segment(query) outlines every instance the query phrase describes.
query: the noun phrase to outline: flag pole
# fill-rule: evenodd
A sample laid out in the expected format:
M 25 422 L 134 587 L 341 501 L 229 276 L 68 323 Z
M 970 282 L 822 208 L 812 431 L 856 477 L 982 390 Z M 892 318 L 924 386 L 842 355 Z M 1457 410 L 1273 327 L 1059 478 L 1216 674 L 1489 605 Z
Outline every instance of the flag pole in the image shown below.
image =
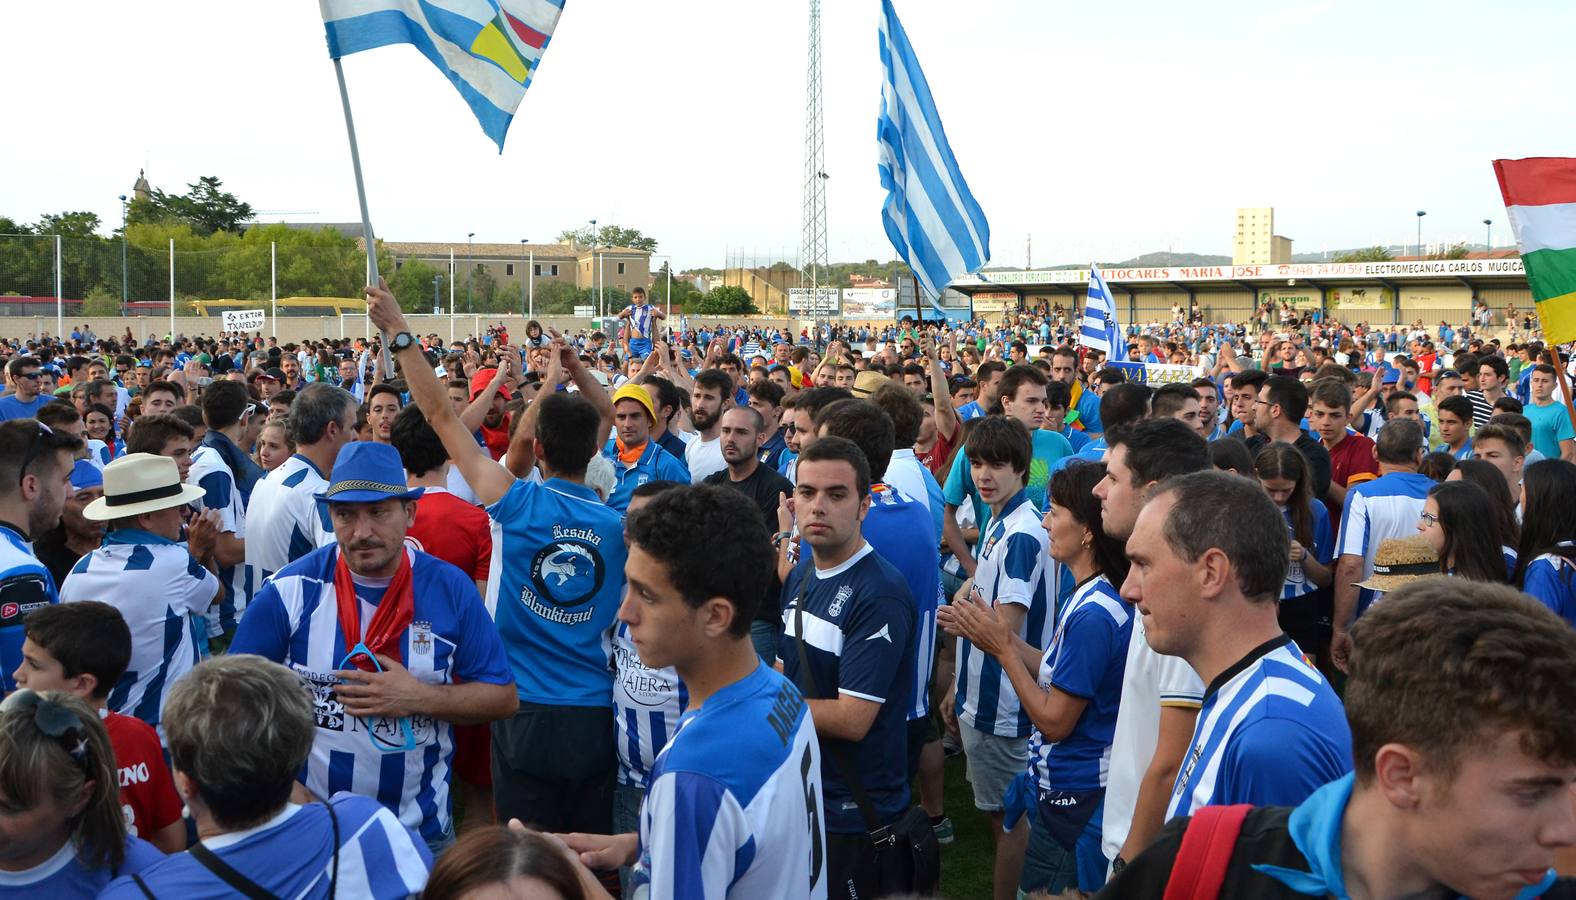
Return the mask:
M 377 286 L 379 281 L 374 235 L 371 223 L 360 159 L 346 83 L 343 73 L 341 60 L 336 57 L 333 62 L 342 104 L 360 209 L 367 259 L 367 270 L 370 285 Z M 390 352 L 389 337 L 386 332 L 381 332 L 381 361 L 385 379 L 392 379 L 394 372 Z
M 1551 344 L 1546 352 L 1551 363 L 1556 370 L 1559 389 L 1563 395 L 1567 412 L 1574 428 L 1576 428 L 1576 398 L 1573 398 L 1571 386 L 1566 368 L 1566 363 L 1561 359 L 1560 344 Z

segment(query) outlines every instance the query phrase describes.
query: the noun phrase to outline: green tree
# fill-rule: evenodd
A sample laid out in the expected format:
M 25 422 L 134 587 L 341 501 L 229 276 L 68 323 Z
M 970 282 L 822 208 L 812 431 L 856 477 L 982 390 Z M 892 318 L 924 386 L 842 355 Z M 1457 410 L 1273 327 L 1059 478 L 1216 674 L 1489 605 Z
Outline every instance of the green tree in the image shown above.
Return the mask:
M 576 229 L 568 229 L 560 233 L 558 241 L 574 240 L 583 245 L 589 246 L 593 244 L 611 247 L 625 247 L 652 252 L 656 250 L 658 243 L 654 238 L 647 237 L 637 229 L 624 227 L 614 224 L 608 224 L 596 229 L 589 225 Z
M 1372 247 L 1340 253 L 1333 257 L 1332 261 L 1340 263 L 1367 262 L 1375 262 L 1390 261 L 1393 257 L 1389 250 L 1381 246 L 1372 246 Z
M 206 235 L 221 231 L 237 232 L 255 216 L 251 205 L 240 200 L 233 194 L 223 190 L 221 180 L 215 176 L 201 176 L 197 182 L 188 184 L 186 194 L 169 194 L 158 188 L 153 189 L 147 198 L 136 198 L 130 203 L 127 213 L 127 223 L 186 223 L 195 233 Z
M 113 293 L 100 284 L 87 293 L 81 308 L 81 315 L 89 317 L 104 317 L 119 316 L 121 311 L 121 299 L 118 293 Z
M 690 311 L 702 315 L 739 315 L 756 313 L 758 310 L 748 292 L 740 286 L 724 285 L 713 289 L 700 298 Z
M 94 213 L 82 211 L 43 214 L 31 232 L 41 235 L 59 235 L 65 238 L 98 238 L 97 233 L 101 223 L 99 217 Z
M 402 309 L 408 313 L 425 313 L 431 311 L 434 278 L 441 278 L 442 274 L 439 269 L 419 259 L 406 259 L 388 278 L 390 288 L 399 302 Z M 445 286 L 440 284 L 439 296 L 441 304 L 446 295 L 441 288 Z
M 668 280 L 667 271 L 668 267 L 665 262 L 654 275 L 650 294 L 653 305 L 665 308 L 671 304 L 675 311 L 688 309 L 701 298 L 702 294 L 694 285 L 692 276 L 675 275 L 672 280 L 672 298 L 668 297 Z
M 1467 246 L 1463 243 L 1456 243 L 1434 253 L 1428 254 L 1425 259 L 1447 260 L 1462 259 L 1466 258 L 1469 252 Z
M 570 315 L 573 311 L 573 307 L 579 302 L 580 292 L 572 285 L 557 280 L 536 285 L 535 293 L 535 312 L 537 316 L 560 315 Z

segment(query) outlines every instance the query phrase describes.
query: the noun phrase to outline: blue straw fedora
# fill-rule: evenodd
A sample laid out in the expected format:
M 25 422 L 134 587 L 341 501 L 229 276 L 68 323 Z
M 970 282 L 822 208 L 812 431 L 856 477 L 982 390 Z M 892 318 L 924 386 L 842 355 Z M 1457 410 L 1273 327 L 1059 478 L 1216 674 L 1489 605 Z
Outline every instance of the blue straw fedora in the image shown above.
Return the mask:
M 414 500 L 424 493 L 424 488 L 409 488 L 406 483 L 405 473 L 400 456 L 392 446 L 366 441 L 356 441 L 346 445 L 339 451 L 332 472 L 332 480 L 326 492 L 314 496 L 318 502 L 373 503 L 388 499 Z

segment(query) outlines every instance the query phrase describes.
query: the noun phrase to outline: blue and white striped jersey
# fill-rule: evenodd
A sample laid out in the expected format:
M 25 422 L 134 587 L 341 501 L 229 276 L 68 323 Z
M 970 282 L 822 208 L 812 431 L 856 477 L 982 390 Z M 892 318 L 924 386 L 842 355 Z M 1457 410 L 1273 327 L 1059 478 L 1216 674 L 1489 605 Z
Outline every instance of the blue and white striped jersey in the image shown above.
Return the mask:
M 1261 646 L 1217 677 L 1207 690 L 1190 747 L 1179 772 L 1166 812 L 1167 821 L 1209 805 L 1297 806 L 1321 786 L 1352 771 L 1351 735 L 1342 705 L 1328 682 L 1307 662 L 1291 639 L 1283 635 Z
M 170 686 L 200 662 L 197 630 L 207 628 L 204 616 L 221 591 L 218 579 L 191 556 L 186 545 L 143 530 L 123 529 L 107 532 L 102 546 L 78 560 L 61 587 L 61 602 L 98 600 L 118 608 L 131 632 L 132 652 L 128 668 L 110 692 L 107 706 L 111 711 L 133 716 L 159 729 L 160 712 Z
M 1038 683 L 1042 690 L 1056 689 L 1088 701 L 1071 732 L 1062 740 L 1048 744 L 1036 728 L 1029 743 L 1030 767 L 1041 790 L 1092 790 L 1106 786 L 1134 613 L 1105 575 L 1097 575 L 1074 589 L 1039 667 Z
M 1020 491 L 982 531 L 972 597 L 995 608 L 1008 603 L 1026 608 L 1026 616 L 1019 636 L 1032 646 L 1042 649 L 1049 644 L 1055 622 L 1054 600 L 1059 568 L 1049 554 L 1049 545 L 1039 510 L 1028 500 L 1027 492 Z M 975 648 L 966 638 L 959 637 L 957 650 L 955 704 L 959 721 L 982 732 L 1005 737 L 1027 737 L 1033 727 L 1006 675 L 994 658 Z
M 246 508 L 246 564 L 252 571 L 256 583 L 260 584 L 290 563 L 303 557 L 319 547 L 335 543 L 335 537 L 326 506 L 317 502 L 314 495 L 327 491 L 328 481 L 313 462 L 296 453 L 255 485 Z
M 880 556 L 901 573 L 915 600 L 917 616 L 915 623 L 915 655 L 912 667 L 914 697 L 907 716 L 910 721 L 929 715 L 930 681 L 935 660 L 936 614 L 941 590 L 939 553 L 934 540 L 928 541 L 921 537 L 930 526 L 930 516 L 923 503 L 889 484 L 871 485 L 871 503 L 862 525 L 862 535 Z
M 217 449 L 200 445 L 192 454 L 192 465 L 187 477 L 188 483 L 201 487 L 206 492 L 200 503 L 203 509 L 217 511 L 220 521 L 220 531 L 233 534 L 236 539 L 246 540 L 246 505 L 232 472 Z M 219 569 L 219 577 L 224 589 L 224 597 L 206 611 L 207 636 L 211 638 L 233 631 L 254 589 L 251 569 L 243 559 L 239 564 Z
M 751 900 L 820 900 L 829 894 L 819 745 L 805 700 L 797 688 L 781 674 L 761 664 L 752 674 L 714 693 L 700 708 L 684 713 L 672 742 L 658 755 L 640 815 L 640 855 L 633 876 L 634 895 L 657 900 L 700 898 Z
M 1404 538 L 1415 534 L 1417 521 L 1423 510 L 1428 491 L 1436 483 L 1424 475 L 1404 472 L 1394 472 L 1352 487 L 1347 494 L 1340 527 L 1338 555 L 1354 555 L 1364 557 L 1360 581 L 1372 576 L 1374 557 L 1381 541 L 1388 538 Z M 1358 613 L 1364 610 L 1373 600 L 1374 592 L 1363 588 L 1359 596 Z
M 331 896 L 335 860 L 334 829 L 327 806 L 315 803 L 302 806 L 290 804 L 278 815 L 257 827 L 207 838 L 201 842 L 219 858 L 273 896 L 313 900 Z M 426 845 L 388 811 L 372 799 L 341 793 L 330 800 L 338 825 L 339 845 L 337 896 L 391 900 L 416 895 L 424 888 L 432 860 Z M 167 856 L 139 872 L 154 896 L 202 900 L 234 897 L 236 892 L 188 853 Z M 148 896 L 128 876 L 112 882 L 101 896 L 113 900 L 144 900 Z
M 652 321 L 652 307 L 648 304 L 641 305 L 631 304 L 629 308 L 630 314 L 628 318 L 631 329 L 629 337 L 633 340 L 649 340 L 652 335 L 651 325 Z
M 6 694 L 15 689 L 13 674 L 22 662 L 22 647 L 25 636 L 23 621 L 28 613 L 58 601 L 57 587 L 48 570 L 34 555 L 31 544 L 16 527 L 0 521 L 0 684 Z
M 1334 558 L 1335 543 L 1328 511 L 1323 502 L 1317 499 L 1311 499 L 1313 545 L 1303 548 L 1306 554 L 1325 566 L 1329 566 Z M 1305 596 L 1318 590 L 1318 586 L 1307 579 L 1304 568 L 1299 561 L 1289 564 L 1281 596 L 1281 600 L 1290 600 Z M 1290 530 L 1291 518 L 1289 510 L 1282 508 L 1283 512 Z
M 256 654 L 293 668 L 312 695 L 316 717 L 316 738 L 305 769 L 304 785 L 320 798 L 347 791 L 376 799 L 429 842 L 450 832 L 449 786 L 454 748 L 452 724 L 426 715 L 412 716 L 408 722 L 383 718 L 364 720 L 347 714 L 335 691 L 347 652 L 365 635 L 347 641 L 340 627 L 333 579 L 339 548 L 323 547 L 284 568 L 259 590 L 237 630 L 229 652 Z M 457 567 L 424 553 L 408 549 L 412 564 L 413 620 L 399 646 L 400 662 L 422 683 L 446 685 L 460 681 L 510 684 L 511 676 L 498 633 L 476 593 L 475 583 Z M 387 580 L 354 577 L 361 606 L 360 623 L 365 633 L 387 586 Z M 408 752 L 381 752 L 373 737 L 386 747 L 402 743 L 402 725 L 413 733 L 416 748 Z
M 612 640 L 614 659 L 613 705 L 617 730 L 618 780 L 622 784 L 645 788 L 650 770 L 657 755 L 667 743 L 688 703 L 688 691 L 672 666 L 655 670 L 643 664 L 629 635 L 628 625 L 621 621 L 615 623 Z

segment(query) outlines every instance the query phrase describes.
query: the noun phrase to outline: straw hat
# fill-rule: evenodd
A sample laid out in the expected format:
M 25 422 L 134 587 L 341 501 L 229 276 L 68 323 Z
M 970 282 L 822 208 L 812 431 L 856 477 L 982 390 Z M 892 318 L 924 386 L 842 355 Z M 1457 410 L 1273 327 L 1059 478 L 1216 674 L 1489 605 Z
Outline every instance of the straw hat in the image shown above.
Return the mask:
M 852 393 L 856 398 L 867 399 L 881 387 L 891 381 L 888 377 L 872 370 L 859 371 L 852 388 Z
M 1376 552 L 1372 575 L 1365 581 L 1357 583 L 1356 587 L 1383 592 L 1393 591 L 1403 585 L 1423 578 L 1441 574 L 1437 552 L 1421 535 L 1404 538 L 1382 540 Z
M 89 503 L 83 510 L 83 517 L 92 521 L 108 521 L 185 505 L 204 497 L 205 492 L 199 487 L 182 483 L 176 462 L 170 458 L 147 453 L 132 453 L 110 462 L 103 470 L 104 496 Z

